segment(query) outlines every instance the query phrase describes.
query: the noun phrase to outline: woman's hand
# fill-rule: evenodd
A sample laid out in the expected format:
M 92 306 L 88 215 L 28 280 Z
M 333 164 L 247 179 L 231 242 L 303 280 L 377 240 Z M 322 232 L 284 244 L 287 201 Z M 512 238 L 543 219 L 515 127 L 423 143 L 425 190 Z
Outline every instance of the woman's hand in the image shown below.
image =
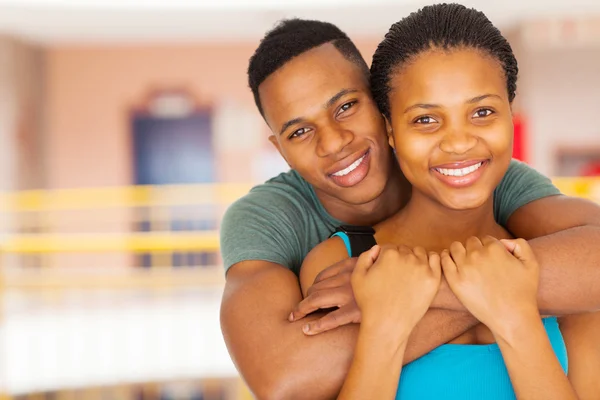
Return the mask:
M 375 246 L 360 256 L 351 277 L 352 288 L 358 305 L 362 314 L 362 325 L 391 327 L 389 329 L 402 329 L 407 336 L 425 314 L 429 307 L 439 288 L 441 277 L 441 268 L 439 255 L 434 253 L 428 254 L 421 246 L 411 250 L 405 246 Z
M 528 243 L 522 239 L 500 241 L 488 235 L 482 239 L 472 237 L 467 240 L 465 246 L 458 242 L 453 243 L 449 250 L 444 250 L 441 254 L 441 262 L 445 278 L 454 293 L 467 309 L 496 335 L 511 331 L 528 318 L 540 318 L 537 305 L 537 295 L 539 279 L 539 266 Z M 512 253 L 506 249 L 512 249 Z

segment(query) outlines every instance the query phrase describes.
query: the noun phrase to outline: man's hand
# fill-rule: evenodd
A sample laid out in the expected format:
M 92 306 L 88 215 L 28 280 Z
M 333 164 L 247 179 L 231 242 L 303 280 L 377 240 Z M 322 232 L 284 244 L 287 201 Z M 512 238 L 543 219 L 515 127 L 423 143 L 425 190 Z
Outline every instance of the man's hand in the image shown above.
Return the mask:
M 305 297 L 293 310 L 289 317 L 289 321 L 296 321 L 318 310 L 325 310 L 337 307 L 322 317 L 303 326 L 303 332 L 308 335 L 315 335 L 349 323 L 361 323 L 361 313 L 355 301 L 350 279 L 358 258 L 347 258 L 323 270 L 317 275 L 312 286 L 308 289 Z

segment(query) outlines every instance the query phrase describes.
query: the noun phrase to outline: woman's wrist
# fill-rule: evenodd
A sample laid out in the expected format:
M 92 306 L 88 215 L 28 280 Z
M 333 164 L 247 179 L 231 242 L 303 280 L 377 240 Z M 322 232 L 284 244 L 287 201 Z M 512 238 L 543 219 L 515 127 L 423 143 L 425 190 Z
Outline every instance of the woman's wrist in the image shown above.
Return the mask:
M 544 328 L 541 320 L 541 316 L 537 308 L 532 307 L 528 307 L 516 311 L 512 314 L 506 317 L 500 317 L 497 324 L 490 328 L 497 342 L 504 342 L 512 347 L 525 342 L 522 340 L 536 333 L 543 332 Z
M 368 318 L 363 317 L 360 328 L 360 335 L 371 341 L 380 343 L 389 349 L 393 348 L 398 349 L 405 347 L 412 330 L 403 320 L 390 317 L 389 315 L 378 319 Z

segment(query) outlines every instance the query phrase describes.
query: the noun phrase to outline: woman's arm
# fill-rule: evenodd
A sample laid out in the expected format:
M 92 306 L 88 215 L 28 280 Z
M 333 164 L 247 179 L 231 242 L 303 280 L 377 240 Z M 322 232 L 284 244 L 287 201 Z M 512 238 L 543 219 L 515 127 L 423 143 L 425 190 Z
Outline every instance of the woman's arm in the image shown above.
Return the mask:
M 577 395 L 561 368 L 542 323 L 537 304 L 537 296 L 539 280 L 539 267 L 532 250 L 524 239 L 513 240 L 513 254 L 509 253 L 503 244 L 494 238 L 486 237 L 481 240 L 473 237 L 468 239 L 465 246 L 457 242 L 453 243 L 449 251 L 445 250 L 440 256 L 445 276 L 450 286 L 456 295 L 475 316 L 491 330 L 500 348 L 516 394 L 519 399 L 569 400 L 577 399 Z
M 311 328 L 308 334 L 313 335 L 323 332 L 319 329 L 322 321 L 342 319 L 340 312 L 359 316 L 351 322 L 361 323 L 361 313 L 356 304 L 350 282 L 351 270 L 330 278 L 332 282 L 331 286 L 335 286 L 336 296 L 329 296 L 328 289 L 313 290 L 309 297 L 307 294 L 316 277 L 329 265 L 334 264 L 348 257 L 344 242 L 338 237 L 327 240 L 315 247 L 306 257 L 300 270 L 300 279 L 303 296 L 307 297 L 300 303 L 308 308 L 301 318 L 322 307 L 324 308 L 341 307 L 340 310 L 331 311 L 321 318 L 306 322 L 306 326 Z M 413 330 L 408 340 L 407 346 L 403 363 L 406 364 L 417 359 L 438 347 L 456 338 L 477 325 L 479 321 L 468 312 L 464 312 L 439 309 L 430 309 Z M 397 283 L 397 290 L 401 291 L 400 283 Z M 350 312 L 350 308 L 354 308 L 357 312 Z
M 352 274 L 352 286 L 357 303 L 363 314 L 355 355 L 338 400 L 393 399 L 396 393 L 408 338 L 412 330 L 425 314 L 439 287 L 441 275 L 441 268 L 438 254 L 429 257 L 424 248 L 411 248 L 391 246 L 382 248 L 376 246 L 360 256 L 355 269 Z
M 369 324 L 361 324 L 354 358 L 339 396 L 337 400 L 393 399 L 396 393 L 400 376 L 409 333 L 403 332 L 403 327 L 387 321 L 389 323 Z
M 541 320 L 540 313 L 533 307 L 530 312 L 522 312 L 515 314 L 513 319 L 509 321 L 504 321 L 504 328 L 498 330 L 493 333 L 502 353 L 517 399 L 572 400 L 578 399 L 574 389 L 564 372 L 555 354 Z
M 559 318 L 559 322 L 567 350 L 568 356 L 568 377 L 579 398 L 582 400 L 600 399 L 600 312 L 581 314 Z

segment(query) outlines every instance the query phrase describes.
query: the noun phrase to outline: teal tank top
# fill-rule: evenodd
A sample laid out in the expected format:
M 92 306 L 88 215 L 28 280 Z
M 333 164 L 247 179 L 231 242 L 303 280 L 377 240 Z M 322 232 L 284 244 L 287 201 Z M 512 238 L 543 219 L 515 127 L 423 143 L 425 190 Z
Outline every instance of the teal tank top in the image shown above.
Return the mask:
M 481 399 L 492 400 L 514 400 L 516 397 L 498 345 L 494 343 L 487 345 L 446 344 L 435 349 L 424 356 L 403 367 L 396 395 L 396 400 L 436 400 L 440 399 L 451 400 L 477 400 Z M 566 347 L 556 317 L 543 318 L 543 324 L 555 353 L 565 373 L 568 371 L 568 361 Z M 332 236 L 339 236 L 344 242 L 349 254 L 352 254 L 349 239 L 344 232 L 336 232 Z

